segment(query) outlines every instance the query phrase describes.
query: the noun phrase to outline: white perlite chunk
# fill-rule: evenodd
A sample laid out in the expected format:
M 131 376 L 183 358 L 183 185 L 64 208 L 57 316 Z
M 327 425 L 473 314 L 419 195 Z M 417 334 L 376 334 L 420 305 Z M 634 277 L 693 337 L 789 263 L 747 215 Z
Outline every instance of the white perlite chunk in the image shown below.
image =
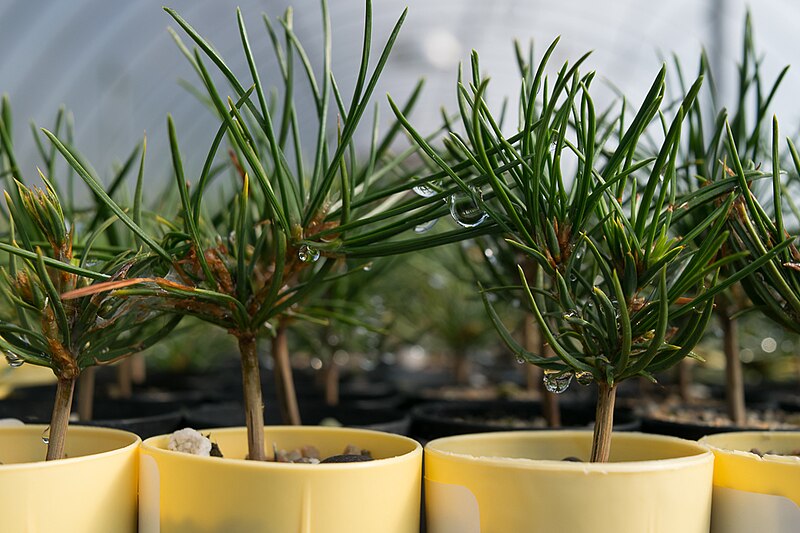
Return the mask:
M 184 428 L 173 433 L 170 437 L 168 444 L 168 450 L 175 451 L 201 456 L 210 456 L 212 446 L 210 440 L 197 431 L 191 428 Z

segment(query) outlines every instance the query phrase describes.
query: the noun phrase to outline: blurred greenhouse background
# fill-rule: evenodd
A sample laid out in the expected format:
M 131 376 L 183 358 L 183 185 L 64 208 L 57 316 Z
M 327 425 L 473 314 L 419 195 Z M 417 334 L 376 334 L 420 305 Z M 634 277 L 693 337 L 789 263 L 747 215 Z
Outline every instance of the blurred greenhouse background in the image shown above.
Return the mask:
M 75 114 L 76 145 L 101 171 L 126 156 L 145 130 L 149 138 L 148 175 L 152 181 L 169 172 L 164 116 L 170 111 L 175 118 L 190 175 L 196 171 L 217 127 L 216 120 L 178 82 L 181 78 L 195 84 L 196 77 L 166 31 L 172 20 L 161 10 L 161 2 L 108 0 L 0 0 L 0 91 L 8 94 L 15 112 L 15 137 L 24 171 L 34 171 L 35 147 L 26 132 L 31 118 L 39 125 L 50 125 L 59 105 L 64 104 Z M 382 99 L 382 117 L 389 116 L 383 95 L 389 92 L 400 102 L 421 76 L 427 80 L 423 98 L 414 118 L 419 125 L 436 126 L 441 104 L 453 107 L 457 66 L 474 47 L 480 54 L 483 68 L 493 77 L 493 94 L 500 97 L 503 87 L 514 87 L 517 74 L 511 40 L 534 40 L 540 52 L 559 34 L 562 38 L 552 66 L 594 50 L 588 65 L 635 101 L 643 94 L 658 69 L 661 58 L 676 52 L 688 73 L 695 72 L 700 47 L 704 45 L 718 71 L 716 75 L 721 94 L 730 102 L 746 5 L 741 0 L 671 0 L 666 2 L 616 1 L 473 0 L 405 1 L 375 0 L 375 36 L 382 40 L 407 4 L 410 12 L 377 94 Z M 237 73 L 247 70 L 235 26 L 234 8 L 239 5 L 244 13 L 265 81 L 277 74 L 261 14 L 278 18 L 291 0 L 223 0 L 207 1 L 177 0 L 171 5 L 208 38 Z M 794 23 L 800 16 L 800 5 L 786 0 L 763 0 L 752 6 L 758 48 L 765 52 L 765 73 L 773 75 L 792 60 Z M 333 35 L 333 67 L 343 91 L 352 86 L 359 60 L 364 6 L 362 0 L 330 1 Z M 322 61 L 319 0 L 294 0 L 295 27 L 315 65 Z M 791 100 L 800 84 L 797 72 L 790 72 L 776 105 L 784 124 L 793 124 L 797 115 Z
M 384 94 L 390 93 L 396 101 L 404 101 L 421 77 L 427 82 L 412 118 L 419 130 L 428 131 L 440 126 L 440 107 L 455 109 L 455 85 L 459 62 L 468 61 L 472 48 L 480 54 L 482 69 L 493 78 L 489 96 L 497 103 L 519 83 L 512 41 L 534 42 L 540 54 L 555 37 L 562 36 L 550 66 L 576 60 L 588 50 L 594 51 L 582 70 L 596 70 L 606 89 L 593 93 L 599 110 L 623 93 L 635 104 L 644 95 L 663 61 L 679 57 L 687 79 L 697 71 L 701 48 L 707 50 L 723 103 L 736 100 L 736 62 L 741 56 L 741 42 L 747 4 L 740 0 L 669 0 L 664 2 L 564 0 L 560 2 L 539 0 L 374 0 L 374 43 L 382 43 L 407 4 L 410 12 L 376 92 L 384 124 L 391 117 Z M 197 175 L 220 123 L 184 85 L 197 85 L 197 77 L 166 29 L 175 23 L 161 8 L 161 3 L 150 0 L 0 0 L 0 93 L 8 94 L 14 113 L 14 137 L 23 174 L 34 177 L 39 158 L 28 126 L 31 120 L 40 126 L 51 126 L 59 106 L 64 105 L 75 115 L 75 145 L 104 177 L 114 163 L 124 160 L 146 132 L 148 139 L 146 174 L 150 199 L 173 182 L 166 132 L 166 114 L 174 115 L 189 181 Z M 294 28 L 315 66 L 321 65 L 322 36 L 319 0 L 176 0 L 170 5 L 210 40 L 234 71 L 248 80 L 247 67 L 236 28 L 235 6 L 241 6 L 263 81 L 280 80 L 262 13 L 275 22 L 291 1 L 294 11 Z M 417 282 L 418 313 L 407 301 L 399 319 L 393 316 L 397 338 L 410 341 L 420 333 L 432 350 L 446 352 L 449 338 L 476 340 L 474 344 L 500 345 L 492 331 L 458 329 L 470 323 L 450 324 L 434 317 L 455 317 L 447 299 L 457 291 L 474 290 L 474 280 L 459 274 L 442 282 L 440 274 L 426 266 L 424 257 L 403 272 L 419 272 L 411 282 L 398 274 L 397 284 Z M 793 42 L 796 21 L 800 19 L 800 4 L 786 0 L 762 0 L 751 6 L 757 51 L 763 52 L 763 78 L 772 81 L 784 66 L 798 60 Z M 332 69 L 346 98 L 352 89 L 360 62 L 364 0 L 329 0 L 333 43 Z M 792 354 L 797 344 L 794 336 L 756 321 L 743 326 L 742 359 L 754 367 L 774 353 Z M 790 70 L 773 104 L 784 131 L 793 136 L 799 131 L 795 96 L 800 90 L 800 73 Z M 393 296 L 403 297 L 393 281 L 384 287 L 387 307 Z M 420 317 L 432 318 L 447 331 L 429 331 Z M 476 296 L 467 305 L 482 318 L 484 309 Z M 721 354 L 707 352 L 712 367 L 722 368 Z M 306 108 L 299 106 L 300 118 L 314 116 L 310 97 Z M 482 353 L 477 345 L 471 357 L 480 359 Z M 709 331 L 718 345 L 718 327 Z M 459 318 L 472 316 L 462 307 Z M 436 262 L 460 261 L 447 256 Z M 444 273 L 457 273 L 457 269 L 444 267 Z M 450 351 L 465 350 L 463 346 L 450 346 Z

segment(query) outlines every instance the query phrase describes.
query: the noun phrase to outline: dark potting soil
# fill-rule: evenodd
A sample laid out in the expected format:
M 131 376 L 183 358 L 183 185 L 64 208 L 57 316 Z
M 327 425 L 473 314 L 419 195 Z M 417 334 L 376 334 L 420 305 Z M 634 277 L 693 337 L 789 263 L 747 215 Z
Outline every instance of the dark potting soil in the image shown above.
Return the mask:
M 361 462 L 374 460 L 369 450 L 363 449 L 351 444 L 346 446 L 341 454 L 330 456 L 326 458 L 322 458 L 318 449 L 314 446 L 306 446 L 291 450 L 280 450 L 274 447 L 274 460 L 278 462 L 308 464 L 318 464 L 341 463 Z

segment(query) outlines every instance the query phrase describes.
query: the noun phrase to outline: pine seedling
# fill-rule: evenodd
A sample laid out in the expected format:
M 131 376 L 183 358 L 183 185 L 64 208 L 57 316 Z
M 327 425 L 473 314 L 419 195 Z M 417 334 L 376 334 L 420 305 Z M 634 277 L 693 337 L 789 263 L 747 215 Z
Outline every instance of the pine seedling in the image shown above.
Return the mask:
M 572 65 L 564 64 L 553 81 L 544 75 L 545 66 L 557 43 L 551 44 L 538 66 L 527 69 L 522 76 L 518 133 L 506 138 L 486 102 L 487 80 L 481 77 L 478 56 L 473 53 L 470 80 L 459 79 L 458 90 L 464 136 L 453 131 L 450 139 L 479 176 L 486 176 L 484 188 L 475 190 L 438 157 L 444 171 L 505 231 L 508 242 L 528 255 L 542 271 L 543 283 L 534 285 L 519 266 L 520 289 L 557 358 L 549 358 L 525 349 L 512 337 L 486 298 L 486 307 L 502 338 L 520 358 L 542 367 L 550 390 L 565 391 L 572 380 L 597 383 L 598 395 L 591 460 L 603 462 L 609 459 L 614 405 L 618 383 L 638 375 L 650 378 L 690 355 L 705 330 L 713 310 L 713 297 L 726 287 L 716 283 L 719 269 L 740 256 L 715 257 L 726 239 L 725 220 L 733 200 L 729 195 L 692 232 L 707 232 L 707 238 L 694 247 L 694 233 L 676 235 L 672 227 L 673 211 L 685 202 L 691 211 L 696 203 L 693 197 L 676 197 L 676 166 L 684 119 L 702 84 L 695 80 L 670 120 L 661 111 L 665 90 L 666 67 L 662 68 L 634 116 L 601 114 L 605 120 L 598 120 L 590 90 L 595 74 L 580 75 L 578 70 L 586 55 Z M 413 136 L 433 159 L 436 152 L 418 135 Z M 741 271 L 725 280 L 730 284 L 746 275 Z M 653 138 L 659 138 L 655 152 L 647 149 Z
M 453 185 L 432 196 L 414 196 L 412 188 L 442 178 L 443 173 L 420 177 L 408 176 L 403 163 L 417 148 L 392 156 L 389 148 L 402 128 L 393 124 L 383 136 L 378 133 L 377 116 L 373 122 L 370 148 L 362 158 L 354 140 L 359 121 L 372 106 L 371 97 L 406 14 L 401 15 L 370 71 L 372 52 L 372 5 L 367 0 L 361 63 L 349 105 L 330 70 L 330 25 L 326 2 L 322 2 L 324 58 L 321 73 L 316 73 L 294 30 L 291 10 L 278 20 L 280 31 L 268 17 L 263 18 L 282 72 L 276 111 L 267 100 L 268 91 L 261 82 L 242 13 L 236 13 L 239 32 L 251 79 L 245 82 L 236 77 L 216 50 L 173 10 L 167 10 L 197 48 L 191 51 L 174 32 L 176 41 L 197 72 L 221 124 L 213 140 L 201 172 L 191 187 L 187 183 L 175 126 L 167 120 L 181 211 L 168 232 L 157 239 L 123 213 L 119 215 L 171 275 L 128 280 L 129 286 L 105 285 L 120 297 L 153 297 L 159 307 L 222 327 L 239 340 L 250 460 L 266 459 L 262 401 L 256 340 L 266 332 L 272 337 L 273 355 L 284 385 L 284 405 L 297 405 L 291 386 L 286 329 L 289 322 L 305 315 L 306 302 L 320 295 L 330 281 L 345 274 L 334 271 L 340 257 L 365 258 L 399 254 L 446 243 L 493 230 L 494 224 L 461 226 L 448 232 L 404 238 L 397 236 L 451 213 L 445 200 L 457 192 Z M 235 178 L 236 192 L 218 213 L 206 208 L 209 185 L 218 173 L 212 172 L 225 139 L 231 148 L 225 159 Z M 295 96 L 297 76 L 305 80 L 313 96 L 317 122 L 299 124 Z M 78 173 L 115 213 L 123 211 L 109 197 L 100 195 L 98 184 L 64 144 L 53 138 Z M 225 79 L 232 94 L 226 98 L 214 80 L 207 62 Z M 338 110 L 335 138 L 329 139 L 329 114 Z M 300 145 L 310 131 L 316 139 L 310 152 Z M 420 92 L 414 91 L 403 109 L 408 113 Z M 296 414 L 288 412 L 291 421 L 300 421 Z M 104 291 L 100 284 L 87 290 Z M 303 76 L 295 75 L 298 64 Z
M 783 155 L 781 149 L 781 140 L 777 118 L 773 117 L 772 130 L 772 152 L 769 171 L 756 169 L 756 164 L 749 160 L 742 161 L 738 152 L 732 125 L 727 125 L 727 140 L 731 169 L 739 183 L 740 196 L 736 200 L 730 222 L 731 232 L 730 247 L 737 252 L 747 252 L 746 256 L 734 265 L 738 268 L 746 268 L 768 256 L 770 260 L 740 283 L 756 308 L 782 327 L 794 332 L 800 332 L 800 253 L 797 249 L 796 238 L 798 214 L 781 179 Z M 770 178 L 772 189 L 771 204 L 761 199 L 751 191 L 754 180 L 765 176 Z M 800 157 L 793 141 L 787 137 L 785 144 L 789 157 L 788 168 L 795 174 L 800 172 Z M 771 252 L 778 244 L 788 242 L 789 246 L 782 246 L 779 255 Z M 784 218 L 789 213 L 795 218 L 794 225 Z M 789 233 L 788 227 L 794 226 L 793 234 Z
M 787 73 L 788 67 L 783 68 L 770 84 L 765 84 L 762 66 L 754 44 L 751 17 L 749 11 L 745 19 L 742 42 L 742 55 L 738 67 L 738 93 L 732 116 L 721 105 L 713 82 L 708 84 L 688 113 L 686 141 L 681 151 L 677 183 L 679 194 L 696 194 L 702 187 L 707 194 L 716 184 L 727 179 L 732 172 L 727 163 L 729 157 L 727 153 L 728 140 L 725 123 L 729 119 L 733 142 L 752 161 L 769 160 L 771 156 L 769 142 L 765 142 L 765 133 L 768 129 L 768 111 L 779 86 Z M 718 295 L 715 301 L 715 315 L 722 330 L 726 381 L 725 391 L 728 417 L 737 427 L 746 423 L 745 395 L 741 360 L 739 354 L 738 318 L 754 309 L 740 283 L 736 283 Z M 674 219 L 678 233 L 687 233 L 714 210 L 714 202 L 709 202 L 690 213 L 678 213 Z M 707 56 L 702 54 L 700 60 L 700 74 L 710 79 L 711 69 Z M 675 59 L 675 73 L 683 89 L 683 77 L 679 60 Z M 765 198 L 773 192 L 757 186 L 754 190 L 759 197 Z M 719 254 L 727 254 L 742 248 L 724 245 Z M 721 279 L 727 277 L 735 266 L 728 266 L 720 271 Z M 704 233 L 695 235 L 700 240 L 707 238 Z
M 143 302 L 126 301 L 108 293 L 70 299 L 65 294 L 99 281 L 113 283 L 129 275 L 140 275 L 148 263 L 139 261 L 128 247 L 119 247 L 111 243 L 110 229 L 118 218 L 112 214 L 106 218 L 101 211 L 89 210 L 96 217 L 83 220 L 71 202 L 65 211 L 54 183 L 40 171 L 44 188 L 26 186 L 15 157 L 10 134 L 10 120 L 5 117 L 0 126 L 4 165 L 9 177 L 5 192 L 8 226 L 0 244 L 6 263 L 0 270 L 0 290 L 9 309 L 7 316 L 0 322 L 0 345 L 10 365 L 14 367 L 27 363 L 51 368 L 57 379 L 57 387 L 50 425 L 47 437 L 47 461 L 64 457 L 66 435 L 75 384 L 81 373 L 97 365 L 113 363 L 147 348 L 164 336 L 176 325 L 178 318 L 167 319 Z M 46 167 L 52 172 L 55 165 L 55 149 L 43 152 Z M 11 116 L 5 101 L 3 117 Z M 145 155 L 141 150 L 140 177 Z

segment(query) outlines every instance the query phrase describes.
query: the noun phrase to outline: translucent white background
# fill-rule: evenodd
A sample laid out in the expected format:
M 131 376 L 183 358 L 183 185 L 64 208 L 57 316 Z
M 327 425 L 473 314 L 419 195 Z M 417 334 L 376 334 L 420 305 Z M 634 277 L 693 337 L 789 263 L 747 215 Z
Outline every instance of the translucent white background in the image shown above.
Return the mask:
M 176 83 L 180 77 L 195 82 L 195 75 L 165 30 L 173 22 L 155 0 L 0 0 L 0 92 L 8 93 L 15 112 L 15 134 L 19 156 L 26 175 L 31 175 L 37 163 L 27 121 L 49 126 L 60 103 L 70 107 L 76 118 L 76 144 L 101 172 L 126 155 L 146 129 L 148 136 L 148 179 L 153 182 L 170 178 L 165 129 L 166 112 L 175 116 L 189 179 L 202 167 L 202 159 L 218 125 L 212 115 Z M 589 0 L 409 0 L 405 2 L 375 0 L 375 43 L 382 41 L 407 3 L 410 13 L 376 96 L 384 103 L 386 91 L 401 101 L 421 75 L 427 79 L 426 90 L 413 120 L 423 128 L 436 124 L 440 105 L 453 106 L 457 63 L 468 58 L 471 48 L 479 50 L 484 70 L 492 76 L 493 96 L 517 91 L 517 73 L 513 60 L 512 39 L 534 40 L 540 52 L 557 35 L 563 36 L 552 66 L 592 49 L 594 53 L 584 70 L 595 69 L 635 100 L 641 97 L 659 68 L 660 58 L 672 51 L 680 55 L 688 72 L 695 73 L 700 46 L 705 46 L 717 63 L 717 80 L 728 102 L 732 95 L 746 4 L 738 0 L 593 1 Z M 265 82 L 276 74 L 261 16 L 262 11 L 274 18 L 282 13 L 289 0 L 220 0 L 208 1 L 176 0 L 172 6 L 212 41 L 236 72 L 247 74 L 235 22 L 235 5 L 241 5 Z M 767 79 L 798 56 L 797 35 L 800 4 L 786 0 L 760 0 L 753 8 L 757 47 L 764 52 Z M 348 93 L 359 62 L 364 4 L 359 0 L 330 0 L 334 45 L 333 68 L 342 89 Z M 322 44 L 318 0 L 294 0 L 295 28 L 316 64 Z M 796 130 L 798 73 L 791 70 L 775 106 L 787 132 Z

